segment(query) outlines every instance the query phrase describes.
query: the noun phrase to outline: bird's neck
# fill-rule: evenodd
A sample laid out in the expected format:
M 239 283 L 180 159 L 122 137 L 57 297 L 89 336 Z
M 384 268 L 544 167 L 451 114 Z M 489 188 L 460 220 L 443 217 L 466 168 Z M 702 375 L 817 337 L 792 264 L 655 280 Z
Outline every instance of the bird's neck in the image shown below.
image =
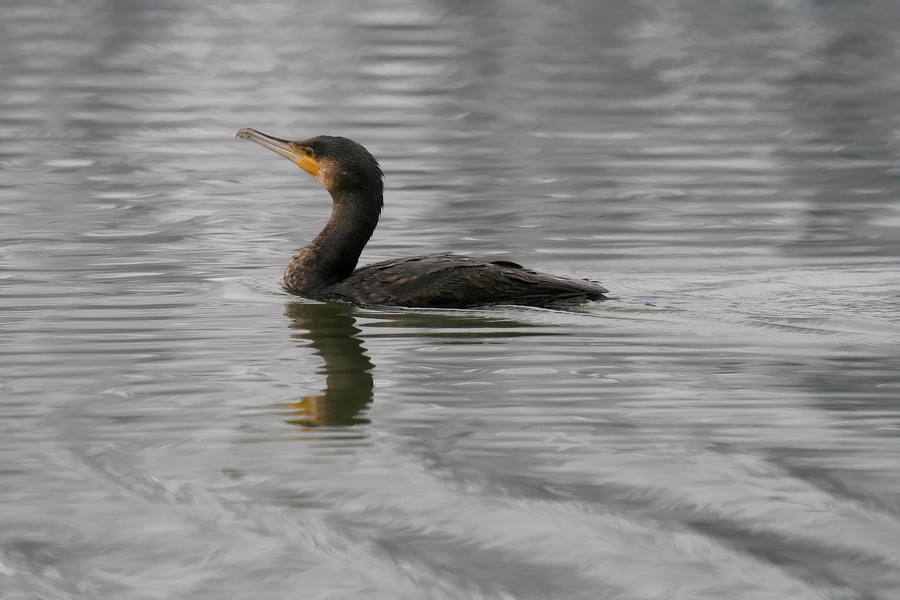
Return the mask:
M 331 217 L 318 236 L 294 255 L 284 274 L 283 284 L 288 290 L 315 292 L 347 278 L 353 271 L 365 246 L 377 225 L 382 202 L 381 190 L 374 192 L 332 192 L 333 206 Z

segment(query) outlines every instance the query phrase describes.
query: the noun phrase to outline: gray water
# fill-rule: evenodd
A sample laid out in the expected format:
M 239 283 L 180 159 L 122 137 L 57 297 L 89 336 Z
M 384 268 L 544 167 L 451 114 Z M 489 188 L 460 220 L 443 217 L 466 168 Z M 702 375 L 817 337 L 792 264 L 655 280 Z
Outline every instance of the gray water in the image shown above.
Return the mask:
M 254 2 L 5 0 L 0 8 L 0 376 L 0 599 L 498 599 L 900 599 L 900 101 L 900 10 L 891 2 L 724 1 Z M 384 311 L 307 302 L 282 292 L 277 281 L 293 249 L 315 236 L 331 209 L 326 192 L 294 165 L 233 135 L 243 126 L 294 139 L 325 133 L 356 138 L 378 156 L 387 175 L 387 209 L 362 262 L 447 250 L 502 258 L 561 275 L 602 280 L 612 299 L 567 311 L 520 308 Z

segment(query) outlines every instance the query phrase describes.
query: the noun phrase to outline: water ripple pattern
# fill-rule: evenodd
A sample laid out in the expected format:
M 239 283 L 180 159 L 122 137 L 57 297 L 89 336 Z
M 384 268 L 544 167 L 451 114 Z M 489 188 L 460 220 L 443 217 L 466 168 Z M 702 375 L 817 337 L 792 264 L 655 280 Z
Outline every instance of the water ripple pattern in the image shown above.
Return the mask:
M 0 46 L 0 600 L 44 599 L 567 600 L 900 600 L 900 169 L 900 37 L 900 12 L 886 2 L 511 1 L 147 2 L 4 1 Z M 362 262 L 447 250 L 516 261 L 544 271 L 603 281 L 612 299 L 566 311 L 500 307 L 489 310 L 380 310 L 309 302 L 282 292 L 277 281 L 292 251 L 315 235 L 329 214 L 327 193 L 290 163 L 232 138 L 244 126 L 281 136 L 346 135 L 372 149 L 387 174 L 386 211 Z

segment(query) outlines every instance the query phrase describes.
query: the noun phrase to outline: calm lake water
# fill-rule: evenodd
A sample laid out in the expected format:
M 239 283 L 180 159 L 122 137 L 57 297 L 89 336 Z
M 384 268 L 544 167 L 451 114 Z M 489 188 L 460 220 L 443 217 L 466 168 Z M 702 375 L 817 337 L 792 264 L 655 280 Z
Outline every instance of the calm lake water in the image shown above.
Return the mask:
M 0 28 L 0 450 L 0 600 L 46 599 L 561 600 L 628 599 L 900 599 L 900 13 L 892 2 L 647 0 L 590 2 L 494 1 L 240 2 L 4 0 Z M 356 138 L 378 156 L 387 175 L 386 212 L 362 262 L 447 250 L 503 258 L 556 274 L 602 280 L 612 299 L 567 311 L 519 308 L 385 311 L 306 302 L 279 289 L 279 277 L 292 251 L 315 235 L 331 210 L 327 193 L 296 166 L 233 135 L 243 126 L 294 139 L 325 133 Z

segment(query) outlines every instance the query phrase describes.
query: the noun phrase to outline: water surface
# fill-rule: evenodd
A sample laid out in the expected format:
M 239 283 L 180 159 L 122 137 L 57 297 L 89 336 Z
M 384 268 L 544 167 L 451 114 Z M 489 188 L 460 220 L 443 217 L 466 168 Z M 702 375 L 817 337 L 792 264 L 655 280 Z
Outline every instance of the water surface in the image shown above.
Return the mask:
M 900 12 L 879 2 L 396 2 L 264 3 L 98 2 L 5 2 L 0 30 L 0 287 L 0 491 L 0 599 L 42 598 L 567 599 L 900 599 L 900 285 L 898 183 Z M 523 308 L 385 311 L 305 302 L 280 290 L 277 279 L 293 249 L 313 237 L 329 215 L 328 195 L 288 161 L 232 137 L 243 126 L 297 139 L 323 133 L 353 137 L 377 154 L 387 175 L 387 211 L 362 261 L 442 251 L 501 257 L 558 274 L 602 280 L 612 299 L 566 312 Z

